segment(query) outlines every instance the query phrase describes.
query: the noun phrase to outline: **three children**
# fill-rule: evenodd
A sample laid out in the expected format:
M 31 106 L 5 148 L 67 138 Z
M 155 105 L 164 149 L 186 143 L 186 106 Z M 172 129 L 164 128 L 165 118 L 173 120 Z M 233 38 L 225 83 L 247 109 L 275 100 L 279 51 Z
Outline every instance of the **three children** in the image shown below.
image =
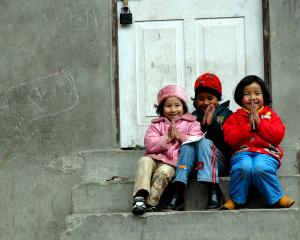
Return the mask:
M 174 183 L 175 190 L 166 210 L 184 210 L 184 194 L 190 173 L 195 169 L 197 174 L 197 181 L 206 185 L 208 190 L 207 209 L 221 209 L 231 210 L 236 209 L 246 203 L 248 195 L 249 188 L 253 186 L 257 188 L 269 206 L 287 208 L 293 205 L 295 201 L 287 196 L 283 195 L 280 183 L 276 172 L 280 166 L 283 153 L 279 145 L 284 137 L 285 127 L 278 115 L 270 108 L 271 98 L 263 80 L 253 75 L 247 76 L 238 83 L 234 95 L 234 99 L 241 108 L 232 114 L 229 108 L 229 101 L 219 104 L 222 96 L 221 82 L 215 74 L 205 73 L 197 78 L 194 85 L 195 95 L 193 104 L 196 109 L 192 115 L 188 112 L 185 93 L 183 89 L 175 85 L 168 85 L 160 90 L 157 97 L 158 106 L 156 106 L 159 117 L 153 120 L 146 133 L 144 142 L 145 142 L 146 155 L 138 160 L 136 168 L 136 174 L 134 188 L 133 214 L 142 214 L 149 211 L 155 211 L 161 195 L 175 174 Z M 222 207 L 224 196 L 219 186 L 219 176 L 227 175 L 230 168 L 230 198 Z M 197 141 L 181 144 L 194 137 L 198 137 Z

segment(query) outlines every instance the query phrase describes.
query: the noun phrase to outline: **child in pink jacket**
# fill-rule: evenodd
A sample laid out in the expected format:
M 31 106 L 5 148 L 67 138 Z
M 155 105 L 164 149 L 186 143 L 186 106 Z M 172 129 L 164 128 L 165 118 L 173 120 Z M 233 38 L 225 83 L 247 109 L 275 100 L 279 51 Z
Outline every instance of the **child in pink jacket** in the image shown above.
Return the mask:
M 202 138 L 203 134 L 200 129 L 200 123 L 196 121 L 196 117 L 188 113 L 186 101 L 186 93 L 181 87 L 174 85 L 167 85 L 158 91 L 157 100 L 156 111 L 159 116 L 152 121 L 145 134 L 144 141 L 146 151 L 144 156 L 137 161 L 133 197 L 134 197 L 132 213 L 138 215 L 148 212 L 156 211 L 156 207 L 158 204 L 161 196 L 166 187 L 171 180 L 175 173 L 175 168 L 178 160 L 179 150 L 182 143 L 193 138 Z

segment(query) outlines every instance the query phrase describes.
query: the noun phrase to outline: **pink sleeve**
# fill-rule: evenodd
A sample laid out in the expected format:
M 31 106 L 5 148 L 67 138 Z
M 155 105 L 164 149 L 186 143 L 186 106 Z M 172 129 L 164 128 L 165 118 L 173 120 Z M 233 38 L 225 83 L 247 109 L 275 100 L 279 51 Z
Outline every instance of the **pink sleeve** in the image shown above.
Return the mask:
M 201 137 L 203 136 L 203 132 L 201 131 L 201 127 L 199 122 L 198 121 L 194 121 L 193 123 L 192 121 L 189 127 L 189 129 L 187 133 L 188 134 L 182 133 L 181 132 L 181 136 L 182 142 L 188 141 L 187 140 L 192 136 L 197 136 Z
M 166 142 L 167 138 L 167 134 L 163 135 L 161 135 L 161 131 L 158 124 L 151 124 L 148 128 L 145 135 L 144 142 L 145 148 L 148 154 L 149 153 L 154 153 L 152 154 L 160 153 L 170 148 L 171 145 L 172 147 L 172 144 L 169 144 Z

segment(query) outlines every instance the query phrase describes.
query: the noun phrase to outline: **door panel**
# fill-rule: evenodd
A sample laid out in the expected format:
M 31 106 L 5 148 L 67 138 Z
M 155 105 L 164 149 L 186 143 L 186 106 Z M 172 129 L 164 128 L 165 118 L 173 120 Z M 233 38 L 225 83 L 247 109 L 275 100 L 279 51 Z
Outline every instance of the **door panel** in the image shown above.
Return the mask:
M 231 99 L 231 109 L 236 108 L 232 95 L 234 88 L 239 80 L 247 74 L 254 74 L 263 77 L 262 13 L 261 0 L 248 1 L 244 0 L 214 0 L 210 1 L 198 0 L 183 1 L 179 0 L 142 0 L 138 1 L 129 1 L 129 6 L 133 15 L 133 25 L 118 25 L 119 73 L 120 119 L 120 141 L 121 147 L 132 147 L 136 145 L 143 145 L 143 139 L 146 129 L 150 122 L 156 116 L 154 105 L 156 101 L 156 95 L 159 89 L 168 84 L 177 84 L 185 88 L 189 97 L 194 97 L 193 85 L 197 76 L 207 71 L 217 74 L 222 82 L 224 100 Z M 190 112 L 194 109 L 189 98 L 188 104 Z M 119 0 L 117 8 L 119 15 L 122 4 Z
M 222 19 L 204 19 L 196 20 L 197 52 L 197 70 L 208 69 L 213 69 L 216 74 L 221 77 L 222 81 L 223 99 L 232 99 L 232 91 L 234 86 L 235 86 L 242 76 L 245 76 L 245 55 L 244 32 L 244 18 L 226 18 Z M 232 109 L 237 107 L 233 100 L 231 103 Z M 197 76 L 201 74 L 201 72 L 197 72 Z
M 183 21 L 165 21 L 161 22 L 156 21 L 147 22 L 137 23 L 136 26 L 137 62 L 136 60 L 137 73 L 136 77 L 137 81 L 137 107 L 138 125 L 148 125 L 149 121 L 156 115 L 155 110 L 153 106 L 156 101 L 157 90 L 162 86 L 173 83 L 176 83 L 180 85 L 184 85 L 184 53 L 183 30 Z

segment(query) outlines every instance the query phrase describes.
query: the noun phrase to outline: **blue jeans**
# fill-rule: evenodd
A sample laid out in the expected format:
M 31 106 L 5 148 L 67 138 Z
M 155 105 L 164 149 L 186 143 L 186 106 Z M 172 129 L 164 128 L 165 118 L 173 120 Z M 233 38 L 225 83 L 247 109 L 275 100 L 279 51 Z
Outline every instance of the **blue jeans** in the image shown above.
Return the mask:
M 230 195 L 233 201 L 239 204 L 243 204 L 246 203 L 248 195 L 248 191 L 251 186 L 255 186 L 265 199 L 266 203 L 270 205 L 274 204 L 280 200 L 282 196 L 282 189 L 277 175 L 277 171 L 279 164 L 277 160 L 270 155 L 252 152 L 241 152 L 234 155 L 231 159 L 231 168 L 230 173 L 231 177 L 230 182 Z
M 228 171 L 229 167 L 228 165 L 222 152 L 217 149 L 211 140 L 204 138 L 194 143 L 185 144 L 181 146 L 180 151 L 179 159 L 177 165 L 174 181 L 179 181 L 187 184 L 188 178 L 194 167 L 197 172 L 197 182 L 206 182 L 219 183 L 219 176 L 223 176 L 228 175 Z

